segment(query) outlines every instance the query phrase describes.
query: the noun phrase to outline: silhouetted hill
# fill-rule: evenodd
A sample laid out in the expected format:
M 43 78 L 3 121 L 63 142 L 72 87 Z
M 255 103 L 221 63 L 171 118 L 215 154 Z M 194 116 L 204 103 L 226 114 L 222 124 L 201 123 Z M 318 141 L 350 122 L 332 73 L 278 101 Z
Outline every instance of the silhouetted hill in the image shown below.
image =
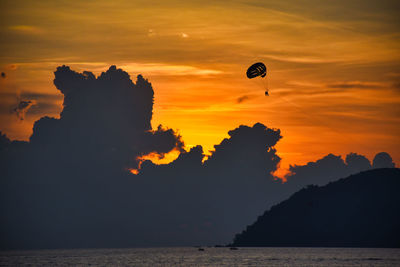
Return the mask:
M 400 247 L 400 169 L 376 169 L 359 173 L 321 187 L 315 186 L 309 186 L 292 195 L 288 200 L 284 201 L 268 210 L 243 232 L 235 236 L 232 246 L 313 246 L 336 247 Z

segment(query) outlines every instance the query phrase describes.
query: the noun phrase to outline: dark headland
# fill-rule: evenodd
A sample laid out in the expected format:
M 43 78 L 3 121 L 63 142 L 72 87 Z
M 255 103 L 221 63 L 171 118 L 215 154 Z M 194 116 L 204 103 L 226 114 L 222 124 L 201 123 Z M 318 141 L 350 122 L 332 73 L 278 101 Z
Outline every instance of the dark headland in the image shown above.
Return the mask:
M 390 168 L 392 169 L 376 169 L 359 173 L 321 187 L 311 185 L 299 191 L 286 200 L 267 211 L 241 233 L 236 235 L 232 246 L 290 246 L 297 247 L 301 246 L 314 247 L 400 247 L 400 169 Z

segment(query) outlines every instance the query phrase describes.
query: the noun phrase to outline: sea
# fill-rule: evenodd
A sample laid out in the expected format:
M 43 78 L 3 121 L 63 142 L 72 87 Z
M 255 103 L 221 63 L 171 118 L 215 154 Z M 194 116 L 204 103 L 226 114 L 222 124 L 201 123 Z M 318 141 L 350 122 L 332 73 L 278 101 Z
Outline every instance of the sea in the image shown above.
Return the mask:
M 83 249 L 49 250 L 2 251 L 0 251 L 0 266 L 278 266 L 305 266 L 309 267 L 316 266 L 388 266 L 393 267 L 400 266 L 400 249 L 380 248 L 257 248 L 241 247 L 234 249 L 223 247 L 175 247 L 171 248 L 138 248 L 116 249 Z

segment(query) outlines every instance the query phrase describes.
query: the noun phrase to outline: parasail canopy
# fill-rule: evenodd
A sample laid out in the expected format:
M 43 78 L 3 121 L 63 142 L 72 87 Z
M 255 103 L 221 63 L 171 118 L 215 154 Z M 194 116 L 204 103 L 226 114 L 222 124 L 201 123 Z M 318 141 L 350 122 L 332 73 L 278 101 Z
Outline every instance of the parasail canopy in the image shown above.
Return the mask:
M 259 77 L 259 76 L 263 78 L 265 77 L 267 73 L 267 69 L 265 65 L 263 63 L 259 62 L 254 64 L 249 67 L 246 73 L 247 77 L 250 79 L 257 77 Z

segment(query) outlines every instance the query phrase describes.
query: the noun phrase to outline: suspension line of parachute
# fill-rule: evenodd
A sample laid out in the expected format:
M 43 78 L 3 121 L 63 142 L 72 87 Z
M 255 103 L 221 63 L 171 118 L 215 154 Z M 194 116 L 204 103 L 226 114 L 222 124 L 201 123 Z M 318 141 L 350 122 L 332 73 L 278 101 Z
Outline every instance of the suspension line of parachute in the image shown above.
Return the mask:
M 256 78 L 259 79 L 263 79 L 266 77 L 267 73 L 267 69 L 264 63 L 260 62 L 257 62 L 249 67 L 246 72 L 247 78 L 252 79 Z M 269 95 L 268 90 L 268 84 L 266 80 L 264 81 L 263 82 L 264 86 L 263 86 L 266 91 L 265 90 L 265 95 L 268 96 Z

